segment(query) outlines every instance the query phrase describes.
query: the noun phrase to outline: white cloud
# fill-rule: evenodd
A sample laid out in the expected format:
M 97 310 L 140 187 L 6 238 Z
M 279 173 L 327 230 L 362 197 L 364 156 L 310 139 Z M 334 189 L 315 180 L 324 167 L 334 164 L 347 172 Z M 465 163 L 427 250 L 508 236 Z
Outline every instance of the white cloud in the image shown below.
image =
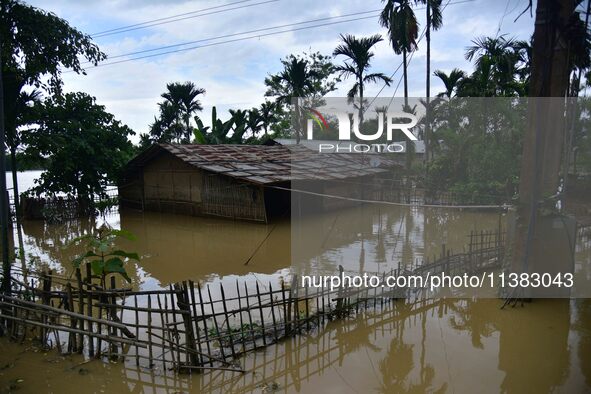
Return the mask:
M 249 108 L 264 101 L 264 78 L 270 73 L 279 72 L 280 59 L 291 53 L 299 53 L 310 50 L 330 54 L 338 42 L 340 33 L 348 33 L 360 36 L 381 33 L 386 40 L 376 46 L 371 70 L 390 75 L 401 62 L 401 57 L 393 53 L 387 40 L 386 32 L 374 18 L 269 36 L 262 32 L 257 38 L 91 69 L 86 76 L 64 73 L 65 89 L 71 91 L 84 91 L 94 96 L 122 121 L 138 132 L 145 132 L 157 111 L 157 103 L 168 82 L 191 80 L 208 91 L 202 100 L 204 107 L 203 118 L 208 120 L 212 105 L 216 105 L 219 113 L 229 108 Z M 98 38 L 97 42 L 106 53 L 114 55 L 274 26 L 327 17 L 379 9 L 383 6 L 380 0 L 346 0 L 324 4 L 311 0 L 279 1 L 240 9 Z M 139 2 L 128 0 L 90 1 L 58 0 L 32 0 L 31 4 L 54 12 L 82 30 L 92 33 L 227 3 L 232 1 L 197 2 L 153 0 Z M 451 5 L 444 11 L 444 27 L 432 35 L 432 70 L 459 67 L 469 71 L 470 66 L 463 57 L 464 49 L 476 35 L 495 34 L 506 2 L 476 0 L 469 3 Z M 423 41 L 409 66 L 409 89 L 412 95 L 423 95 L 425 79 L 425 45 Z M 503 19 L 503 31 L 526 39 L 533 29 L 533 21 L 526 15 L 514 24 L 513 19 L 523 9 L 517 8 Z M 398 72 L 395 76 L 393 85 L 384 89 L 382 95 L 386 97 L 392 96 L 402 72 Z M 354 81 L 346 80 L 340 86 L 336 94 L 345 95 Z M 367 95 L 377 94 L 383 84 L 373 84 L 367 87 Z M 433 94 L 438 93 L 440 84 L 432 77 Z M 417 13 L 419 21 L 423 26 L 424 12 L 420 9 Z M 402 94 L 402 85 L 397 92 L 398 97 Z

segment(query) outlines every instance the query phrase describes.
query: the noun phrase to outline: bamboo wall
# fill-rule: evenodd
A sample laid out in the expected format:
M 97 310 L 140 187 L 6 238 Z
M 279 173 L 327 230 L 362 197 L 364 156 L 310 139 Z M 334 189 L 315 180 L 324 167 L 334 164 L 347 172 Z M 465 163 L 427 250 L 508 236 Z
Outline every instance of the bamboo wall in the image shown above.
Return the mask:
M 266 222 L 267 218 L 265 208 L 263 187 L 242 182 L 226 176 L 210 173 L 188 164 L 170 154 L 162 154 L 148 162 L 143 168 L 124 180 L 124 184 L 120 188 L 121 201 L 125 205 L 129 205 L 147 210 L 192 215 L 218 216 L 222 217 Z

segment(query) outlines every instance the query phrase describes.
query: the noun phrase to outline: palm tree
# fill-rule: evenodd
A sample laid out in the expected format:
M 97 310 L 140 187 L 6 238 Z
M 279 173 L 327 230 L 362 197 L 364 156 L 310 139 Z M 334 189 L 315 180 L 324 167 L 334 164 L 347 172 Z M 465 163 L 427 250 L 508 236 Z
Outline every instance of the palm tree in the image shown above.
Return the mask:
M 278 106 L 278 110 L 282 110 L 285 106 L 294 105 L 293 118 L 295 122 L 294 132 L 298 144 L 302 133 L 302 107 L 307 106 L 319 106 L 322 102 L 322 98 L 328 93 L 336 89 L 335 85 L 338 79 L 332 78 L 335 70 L 330 58 L 317 52 L 297 56 L 292 54 L 281 61 L 283 69 L 280 73 L 269 75 L 265 80 L 265 84 L 268 88 L 265 95 L 275 97 L 275 101 Z
M 408 88 L 407 65 L 408 67 L 407 57 L 408 53 L 414 51 L 417 47 L 418 32 L 419 26 L 414 12 L 412 8 L 410 0 L 383 0 L 386 4 L 381 13 L 379 21 L 381 25 L 388 29 L 389 38 L 393 49 L 395 53 L 403 55 L 403 69 L 404 87 L 405 107 L 408 106 Z
M 277 121 L 277 112 L 279 112 L 279 107 L 273 102 L 269 101 L 265 101 L 265 102 L 261 104 L 259 112 L 260 117 L 262 125 L 265 135 L 269 134 L 268 133 L 270 124 L 271 124 Z
M 176 111 L 177 115 L 177 123 L 180 124 L 181 120 L 184 126 L 183 139 L 188 141 L 191 137 L 192 133 L 191 120 L 195 112 L 201 111 L 203 108 L 200 101 L 198 100 L 198 96 L 205 94 L 205 89 L 196 87 L 196 86 L 193 82 L 187 81 L 189 82 L 181 83 L 177 82 L 167 84 L 167 91 L 161 95 L 165 100 L 165 102 L 170 104 Z
M 263 127 L 262 118 L 258 108 L 253 108 L 249 110 L 248 109 L 247 118 L 247 127 L 251 132 L 253 137 L 256 137 L 256 135 L 260 130 Z
M 437 97 L 444 97 L 451 98 L 454 94 L 462 80 L 467 76 L 465 72 L 457 68 L 455 68 L 448 74 L 441 70 L 436 70 L 433 74 L 437 77 L 444 83 L 445 91 L 438 94 Z
M 168 101 L 165 101 L 159 104 L 159 117 L 155 117 L 154 122 L 150 127 L 150 133 L 156 142 L 170 143 L 175 142 L 182 143 L 185 138 L 186 129 L 180 121 L 179 107 Z
M 428 160 L 429 154 L 429 146 L 431 126 L 429 109 L 430 95 L 431 61 L 431 29 L 436 30 L 442 27 L 443 22 L 442 17 L 441 0 L 419 0 L 426 5 L 426 43 L 427 47 L 426 52 L 426 107 L 427 112 L 426 116 L 425 133 L 424 137 L 425 145 L 425 160 Z
M 352 88 L 348 91 L 348 98 L 353 99 L 357 94 L 359 97 L 359 104 L 358 108 L 359 114 L 359 126 L 363 121 L 363 112 L 364 88 L 366 83 L 382 80 L 389 86 L 392 80 L 382 73 L 367 73 L 370 67 L 370 62 L 374 54 L 371 50 L 374 45 L 383 40 L 380 35 L 375 35 L 368 37 L 358 38 L 352 35 L 340 35 L 343 43 L 336 47 L 333 52 L 333 56 L 343 55 L 347 57 L 349 61 L 345 60 L 344 64 L 335 66 L 335 70 L 340 73 L 344 77 L 354 76 L 356 81 Z
M 302 132 L 301 127 L 301 104 L 299 98 L 307 97 L 315 88 L 313 81 L 316 79 L 316 72 L 310 68 L 306 59 L 298 58 L 294 56 L 285 64 L 285 68 L 281 73 L 271 76 L 268 84 L 286 87 L 276 98 L 277 103 L 283 105 L 291 105 L 293 100 L 296 124 L 296 143 L 299 143 Z
M 430 71 L 431 51 L 431 30 L 435 31 L 441 28 L 443 23 L 442 15 L 441 0 L 420 0 L 421 3 L 426 4 L 426 29 L 425 31 L 426 45 L 426 96 L 428 100 L 430 96 L 430 79 L 431 75 Z
M 506 39 L 504 35 L 497 37 L 480 37 L 472 40 L 473 45 L 466 48 L 465 58 L 470 61 L 474 61 L 475 65 L 475 71 L 470 77 L 465 79 L 466 86 L 470 88 L 466 91 L 469 95 L 492 96 L 509 96 L 519 92 L 519 88 L 516 84 L 515 77 L 519 70 L 518 65 L 523 58 L 523 47 L 522 43 L 513 39 Z

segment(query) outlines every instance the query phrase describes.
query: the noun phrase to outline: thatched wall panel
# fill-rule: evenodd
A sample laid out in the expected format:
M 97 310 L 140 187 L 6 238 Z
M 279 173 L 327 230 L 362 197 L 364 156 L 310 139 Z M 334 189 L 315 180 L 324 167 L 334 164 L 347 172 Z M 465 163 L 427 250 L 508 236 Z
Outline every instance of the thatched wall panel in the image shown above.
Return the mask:
M 143 168 L 143 193 L 144 209 L 193 215 L 207 215 L 258 221 L 266 221 L 266 216 L 263 187 L 242 182 L 232 178 L 207 172 L 186 163 L 176 157 L 169 154 L 164 154 L 150 160 Z

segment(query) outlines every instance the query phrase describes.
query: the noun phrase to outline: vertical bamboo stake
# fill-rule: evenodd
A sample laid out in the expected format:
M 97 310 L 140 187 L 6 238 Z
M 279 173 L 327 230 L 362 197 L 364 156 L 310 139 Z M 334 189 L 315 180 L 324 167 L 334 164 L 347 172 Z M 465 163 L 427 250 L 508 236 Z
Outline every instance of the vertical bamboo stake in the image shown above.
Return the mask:
M 117 310 L 116 307 L 117 303 L 116 302 L 115 290 L 116 286 L 115 276 L 111 275 L 110 280 L 110 288 L 112 292 L 110 302 L 111 306 L 110 311 L 111 316 L 110 317 L 111 320 L 116 321 Z M 111 346 L 111 352 L 115 355 L 118 351 L 118 346 L 116 342 L 112 342 L 110 348 Z M 116 338 L 117 335 L 117 328 L 112 326 L 111 331 L 111 335 Z
M 269 282 L 269 294 L 271 309 L 272 320 L 274 336 L 276 343 L 278 341 L 277 324 L 275 312 L 274 307 L 273 292 L 271 282 Z
M 242 345 L 242 353 L 246 353 L 246 342 L 244 334 L 244 328 L 245 330 L 243 318 L 242 303 L 240 289 L 238 280 L 236 280 L 236 289 L 237 293 L 238 305 L 239 316 L 241 341 Z
M 173 289 L 172 285 L 169 286 L 171 297 L 171 305 L 173 325 L 177 330 L 177 316 L 175 305 L 175 297 L 177 296 L 177 292 Z M 175 341 L 176 340 L 176 357 L 179 370 L 181 366 L 181 352 L 180 345 L 180 334 L 176 331 Z M 171 352 L 175 351 L 173 348 Z
M 198 283 L 198 286 L 199 302 L 201 313 L 201 317 L 203 321 L 204 327 L 204 333 L 207 350 L 207 354 L 210 355 L 212 354 L 211 349 L 209 335 L 209 333 L 207 325 L 207 320 L 205 314 L 205 304 L 203 299 L 201 287 L 200 283 Z M 213 362 L 211 358 L 209 358 L 209 362 L 210 366 L 213 366 Z
M 42 303 L 49 306 L 51 297 L 50 290 L 51 292 L 51 270 L 49 273 L 43 272 L 42 277 Z M 49 330 L 43 327 L 41 330 L 41 341 L 44 347 L 47 345 L 49 334 Z M 45 325 L 49 322 L 46 314 L 42 314 L 42 321 Z M 14 330 L 16 330 L 16 324 L 13 324 L 12 326 Z M 13 331 L 13 337 L 17 332 Z
M 222 333 L 220 331 L 219 326 L 217 320 L 217 316 L 215 312 L 214 305 L 210 289 L 208 284 L 207 289 L 209 299 L 209 303 L 211 308 L 213 319 L 217 337 L 220 345 L 220 350 L 222 358 L 222 359 L 226 360 L 226 358 L 222 341 L 220 337 Z
M 189 281 L 189 290 L 190 302 L 192 309 L 192 317 L 191 322 L 194 326 L 196 338 L 197 345 L 199 353 L 198 357 L 199 359 L 199 366 L 204 364 L 202 353 L 201 335 L 197 319 L 198 314 L 197 311 L 195 295 L 195 287 L 193 281 Z
M 188 286 L 187 282 L 183 282 L 180 287 L 181 291 L 177 300 L 177 305 L 183 312 L 182 316 L 185 330 L 186 347 L 190 350 L 187 354 L 187 361 L 193 366 L 199 365 L 199 361 L 197 356 L 195 340 L 195 335 L 193 331 L 193 326 L 191 322 L 191 310 L 189 302 Z
M 102 320 L 103 314 L 103 309 L 102 305 L 104 302 L 106 297 L 102 294 L 98 295 L 98 300 L 101 305 L 98 306 L 98 318 Z M 102 340 L 101 338 L 97 338 L 96 358 L 100 358 L 101 357 L 102 347 Z M 102 324 L 99 322 L 97 322 L 97 332 L 98 334 L 102 334 Z M 107 333 L 108 331 L 108 326 L 107 328 Z M 106 289 L 102 289 L 103 291 Z
M 341 316 L 344 307 L 343 304 L 344 300 L 342 299 L 344 298 L 343 291 L 341 285 L 337 290 L 337 297 L 336 308 L 337 316 Z M 342 279 L 343 275 L 343 268 L 340 264 L 339 267 L 339 275 Z
M 230 350 L 233 358 L 236 358 L 235 350 L 234 349 L 234 342 L 233 338 L 232 329 L 230 325 L 229 317 L 227 308 L 225 294 L 224 290 L 223 285 L 224 284 L 220 283 L 220 288 L 222 300 L 222 304 L 224 316 L 225 321 L 227 325 L 228 336 L 230 345 Z
M 326 318 L 325 307 L 325 301 L 324 288 L 321 288 L 320 292 L 322 309 L 322 323 L 324 323 Z
M 66 285 L 67 302 L 67 306 L 66 310 L 74 312 L 71 283 L 69 281 Z M 68 352 L 76 352 L 76 348 L 77 340 L 75 333 L 70 333 L 68 340 Z M 77 324 L 77 320 L 70 316 L 70 328 L 75 329 Z
M 135 335 L 137 340 L 139 340 L 140 336 L 139 335 L 139 323 L 140 325 L 138 306 L 137 295 L 133 295 L 134 300 L 134 304 L 135 324 Z M 135 348 L 135 352 L 136 366 L 139 366 L 139 348 L 136 344 Z
M 306 329 L 308 330 L 310 329 L 309 320 L 309 304 L 308 291 L 308 287 L 307 285 L 304 289 L 305 293 L 305 305 L 306 323 Z
M 287 304 L 285 290 L 285 283 L 283 279 L 282 278 L 281 282 L 282 304 L 283 308 L 284 334 L 286 336 L 288 336 L 289 329 L 288 327 L 289 323 L 287 311 Z
M 163 311 L 159 293 L 156 296 L 160 319 L 160 323 L 161 331 L 160 329 L 162 348 L 161 346 L 162 352 L 162 358 L 163 370 L 166 371 L 166 352 L 165 352 L 167 345 L 166 341 L 163 339 L 166 337 L 165 322 L 164 312 Z
M 78 291 L 78 313 L 83 316 L 84 313 L 84 307 L 83 288 L 80 268 L 76 268 L 76 272 L 75 273 L 77 281 Z M 81 333 L 78 337 L 78 353 L 82 354 L 84 346 L 83 341 L 84 341 L 84 337 Z M 80 331 L 84 331 L 84 320 L 80 319 L 79 324 Z
M 297 281 L 297 275 L 294 275 L 291 289 L 293 298 L 293 303 L 294 307 L 293 314 L 294 327 L 299 329 L 299 300 L 297 286 L 298 286 Z
M 291 334 L 292 312 L 291 303 L 292 305 L 292 298 L 293 294 L 292 293 L 295 281 L 293 277 L 292 279 L 292 283 L 289 289 L 289 292 L 287 302 L 287 306 L 286 327 L 286 336 L 288 336 Z M 294 276 L 295 278 L 295 273 Z
M 147 313 L 147 330 L 148 338 L 149 368 L 152 368 L 153 364 L 153 360 L 152 337 L 152 322 L 151 309 L 152 311 L 151 295 L 148 294 Z
M 92 319 L 92 285 L 91 287 L 92 282 L 91 269 L 90 264 L 85 264 L 86 272 L 86 279 L 87 301 L 87 316 Z M 88 345 L 89 357 L 94 357 L 94 351 L 93 328 L 93 324 L 91 320 L 87 321 L 88 335 Z
M 168 315 L 169 315 L 168 299 L 167 295 L 170 295 L 165 293 L 164 298 L 164 307 L 166 311 L 165 315 L 166 325 L 168 329 L 168 336 L 170 341 L 171 341 L 168 347 L 170 348 L 170 352 L 172 360 L 173 368 L 176 364 L 180 367 L 180 361 L 175 356 L 175 349 L 174 347 L 175 341 L 178 335 L 177 329 L 176 325 L 170 325 L 169 319 Z M 171 305 L 173 302 L 171 299 Z M 173 311 L 173 317 L 174 315 L 174 309 Z M 165 350 L 162 351 L 165 352 Z
M 251 336 L 253 344 L 253 349 L 256 349 L 256 337 L 255 337 L 253 321 L 251 313 L 247 283 L 245 281 L 244 285 L 245 293 L 246 311 L 247 309 L 249 323 Z
M 262 335 L 263 345 L 266 346 L 266 340 L 265 329 L 264 316 L 259 286 L 257 280 L 256 285 L 256 289 L 258 304 L 260 315 L 262 331 Z

